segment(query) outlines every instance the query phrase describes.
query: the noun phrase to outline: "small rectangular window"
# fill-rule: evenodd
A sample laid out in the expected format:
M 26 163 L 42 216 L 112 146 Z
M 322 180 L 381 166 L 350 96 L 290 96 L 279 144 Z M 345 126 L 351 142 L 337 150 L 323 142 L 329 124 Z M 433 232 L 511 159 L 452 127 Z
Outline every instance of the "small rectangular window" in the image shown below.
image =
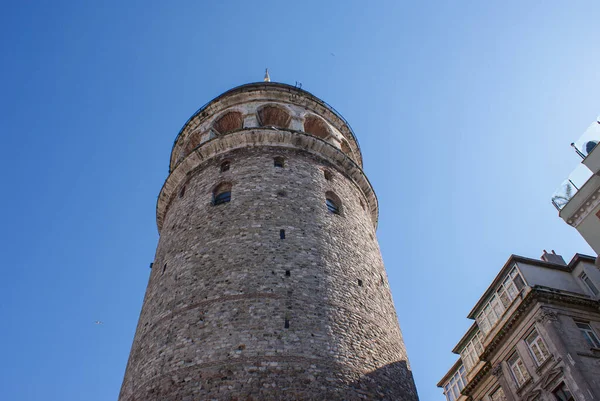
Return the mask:
M 284 239 L 286 238 L 285 235 L 285 230 L 281 229 L 280 232 L 280 239 Z
M 444 387 L 444 393 L 448 401 L 454 401 L 458 399 L 461 395 L 460 391 L 465 387 L 466 381 L 464 376 L 465 374 L 465 370 L 463 366 L 460 367 L 449 380 L 447 384 Z
M 231 198 L 231 192 L 222 192 L 215 196 L 214 199 L 213 204 L 216 205 L 217 205 L 230 202 Z
M 508 364 L 514 379 L 518 386 L 519 387 L 523 386 L 530 377 L 529 373 L 526 369 L 524 364 L 519 355 L 516 351 L 508 360 Z
M 531 353 L 535 361 L 538 366 L 548 359 L 550 354 L 543 340 L 539 335 L 535 329 L 526 339 L 526 342 Z
M 591 292 L 595 296 L 597 296 L 600 292 L 589 277 L 588 278 L 587 274 L 584 272 L 580 274 L 580 278 Z
M 584 337 L 590 346 L 594 348 L 600 348 L 600 341 L 592 328 L 588 322 L 579 322 L 575 322 L 581 333 Z

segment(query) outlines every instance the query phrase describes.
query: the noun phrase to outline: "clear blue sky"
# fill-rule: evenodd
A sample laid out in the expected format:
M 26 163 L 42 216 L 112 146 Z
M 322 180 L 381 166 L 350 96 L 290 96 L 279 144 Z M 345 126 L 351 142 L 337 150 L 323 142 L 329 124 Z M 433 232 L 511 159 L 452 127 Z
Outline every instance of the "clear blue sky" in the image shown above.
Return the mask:
M 378 235 L 421 401 L 444 399 L 436 383 L 457 358 L 450 351 L 470 324 L 465 316 L 511 253 L 537 258 L 545 247 L 569 257 L 576 252 L 592 252 L 575 231 L 558 218 L 549 197 L 580 160 L 569 147 L 599 114 L 600 74 L 598 3 L 590 1 L 406 2 L 366 1 L 256 1 L 4 2 L 0 16 L 0 107 L 2 194 L 0 339 L 3 345 L 0 368 L 0 400 L 102 401 L 117 399 L 158 237 L 155 224 L 155 201 L 168 170 L 169 151 L 180 127 L 199 106 L 235 85 L 261 80 L 267 65 L 275 82 L 296 83 L 331 104 L 348 119 L 360 140 L 367 174 L 376 189 L 381 206 Z

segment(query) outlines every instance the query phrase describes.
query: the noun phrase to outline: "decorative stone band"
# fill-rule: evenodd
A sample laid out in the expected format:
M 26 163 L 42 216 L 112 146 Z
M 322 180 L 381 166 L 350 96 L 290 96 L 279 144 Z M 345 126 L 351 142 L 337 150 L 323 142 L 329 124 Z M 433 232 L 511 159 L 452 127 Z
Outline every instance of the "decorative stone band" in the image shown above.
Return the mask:
M 160 234 L 168 208 L 177 191 L 186 179 L 188 173 L 202 165 L 207 160 L 235 149 L 264 146 L 269 147 L 277 147 L 302 150 L 321 157 L 325 159 L 351 180 L 363 194 L 367 203 L 373 225 L 377 228 L 378 216 L 378 202 L 374 191 L 362 169 L 339 149 L 317 137 L 299 131 L 265 128 L 259 128 L 243 129 L 216 137 L 202 144 L 192 151 L 183 161 L 178 164 L 165 181 L 158 198 L 157 205 L 157 226 Z
M 502 366 L 500 362 L 499 364 L 492 368 L 491 373 L 496 377 L 501 377 L 503 374 Z
M 588 197 L 578 210 L 575 211 L 572 216 L 567 219 L 567 223 L 573 227 L 577 227 L 600 203 L 600 189 Z

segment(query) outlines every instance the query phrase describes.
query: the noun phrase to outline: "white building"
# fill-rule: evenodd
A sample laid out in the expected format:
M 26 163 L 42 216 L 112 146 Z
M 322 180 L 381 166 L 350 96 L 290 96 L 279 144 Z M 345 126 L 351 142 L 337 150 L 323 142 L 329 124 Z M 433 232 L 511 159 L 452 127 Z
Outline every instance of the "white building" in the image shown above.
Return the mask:
M 581 164 L 577 167 L 555 192 L 552 198 L 552 202 L 559 211 L 559 216 L 568 224 L 576 228 L 580 234 L 588 243 L 596 253 L 600 255 L 600 151 L 596 145 L 600 140 L 600 121 L 594 121 L 577 142 L 572 143 L 572 147 L 583 160 Z

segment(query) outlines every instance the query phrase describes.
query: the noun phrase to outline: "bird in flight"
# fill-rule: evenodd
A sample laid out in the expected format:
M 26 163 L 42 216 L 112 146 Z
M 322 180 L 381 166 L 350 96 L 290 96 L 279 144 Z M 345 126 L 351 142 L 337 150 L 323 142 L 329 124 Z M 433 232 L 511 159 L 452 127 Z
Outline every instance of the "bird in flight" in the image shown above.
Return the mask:
M 94 324 L 98 325 L 102 325 L 105 324 L 101 321 L 98 320 L 94 322 Z

